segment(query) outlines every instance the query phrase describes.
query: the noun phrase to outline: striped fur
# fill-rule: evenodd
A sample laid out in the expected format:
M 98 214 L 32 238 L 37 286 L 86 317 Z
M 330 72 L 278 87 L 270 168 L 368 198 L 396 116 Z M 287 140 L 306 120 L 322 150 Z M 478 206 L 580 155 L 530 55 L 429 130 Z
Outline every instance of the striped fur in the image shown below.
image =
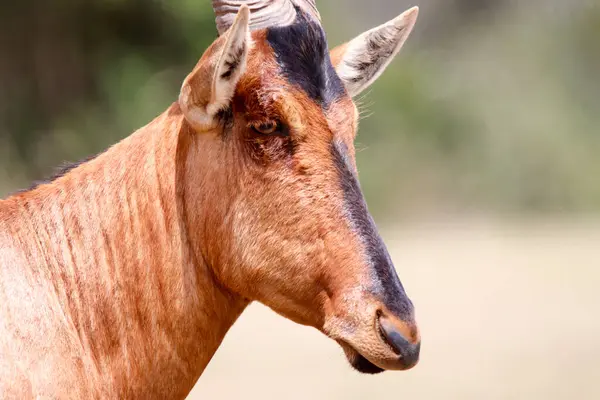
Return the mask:
M 259 301 L 297 323 L 313 326 L 339 343 L 354 369 L 368 373 L 411 368 L 418 360 L 420 338 L 412 304 L 401 285 L 383 242 L 368 211 L 357 180 L 353 142 L 358 124 L 358 114 L 345 82 L 334 72 L 352 59 L 346 44 L 328 53 L 323 29 L 300 13 L 293 25 L 248 31 L 248 15 L 241 11 L 235 24 L 212 44 L 184 83 L 179 101 L 142 129 L 97 156 L 67 169 L 53 179 L 0 201 L 0 398 L 105 398 L 138 399 L 185 398 L 219 346 L 229 328 L 251 301 Z M 294 51 L 303 62 L 293 67 Z M 293 38 L 297 49 L 280 39 Z

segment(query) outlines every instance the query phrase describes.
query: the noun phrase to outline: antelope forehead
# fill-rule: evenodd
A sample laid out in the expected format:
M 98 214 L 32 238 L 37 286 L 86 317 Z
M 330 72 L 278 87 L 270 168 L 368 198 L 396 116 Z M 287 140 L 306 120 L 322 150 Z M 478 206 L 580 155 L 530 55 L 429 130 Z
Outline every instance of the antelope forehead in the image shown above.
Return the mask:
M 328 108 L 330 104 L 346 95 L 345 87 L 336 72 L 331 62 L 325 34 L 322 28 L 299 12 L 294 24 L 282 27 L 272 27 L 267 29 L 267 40 L 274 52 L 282 73 L 289 82 L 302 90 L 313 100 L 318 103 L 324 108 Z

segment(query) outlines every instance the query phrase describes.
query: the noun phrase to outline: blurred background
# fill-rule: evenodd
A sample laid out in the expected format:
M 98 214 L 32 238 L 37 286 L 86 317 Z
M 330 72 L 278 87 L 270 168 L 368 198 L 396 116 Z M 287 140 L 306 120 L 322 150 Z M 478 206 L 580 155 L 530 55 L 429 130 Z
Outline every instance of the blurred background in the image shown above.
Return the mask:
M 359 101 L 363 115 L 357 143 L 360 178 L 371 210 L 393 255 L 399 275 L 415 304 L 423 336 L 422 362 L 410 372 L 363 376 L 351 371 L 337 345 L 312 329 L 295 325 L 257 304 L 250 307 L 228 336 L 189 398 L 371 399 L 408 396 L 412 399 L 600 399 L 600 294 L 600 112 L 600 0 L 371 0 L 319 0 L 319 6 L 331 47 L 394 17 L 414 4 L 421 8 L 416 28 L 395 62 Z M 29 185 L 30 181 L 50 175 L 56 165 L 101 151 L 150 121 L 176 99 L 182 80 L 217 34 L 209 0 L 23 0 L 0 4 L 0 198 Z

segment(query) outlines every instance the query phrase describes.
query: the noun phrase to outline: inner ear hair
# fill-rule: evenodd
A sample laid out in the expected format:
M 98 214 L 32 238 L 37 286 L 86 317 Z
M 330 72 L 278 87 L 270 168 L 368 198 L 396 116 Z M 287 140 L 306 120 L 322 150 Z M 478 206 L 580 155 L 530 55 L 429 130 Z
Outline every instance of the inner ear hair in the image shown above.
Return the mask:
M 383 72 L 398 53 L 412 30 L 416 21 L 418 13 L 418 7 L 413 7 L 391 21 L 365 32 L 349 42 L 340 46 L 332 51 L 332 60 L 334 61 L 336 70 L 351 96 L 356 96 L 373 83 Z
M 179 98 L 179 102 L 186 119 L 198 130 L 207 130 L 212 129 L 222 120 L 221 115 L 223 111 L 229 109 L 238 81 L 245 71 L 248 53 L 251 45 L 251 40 L 249 28 L 250 12 L 248 6 L 242 5 L 233 24 L 222 36 L 224 42 L 221 49 L 212 54 L 209 48 L 194 70 L 188 76 L 183 83 Z

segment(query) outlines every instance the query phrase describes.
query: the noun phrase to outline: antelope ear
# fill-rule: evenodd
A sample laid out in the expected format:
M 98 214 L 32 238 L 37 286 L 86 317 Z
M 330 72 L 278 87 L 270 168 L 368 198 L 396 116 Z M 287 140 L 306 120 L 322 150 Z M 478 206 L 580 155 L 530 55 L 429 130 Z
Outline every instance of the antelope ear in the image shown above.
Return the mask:
M 194 69 L 184 80 L 179 97 L 179 103 L 185 117 L 197 130 L 206 130 L 215 127 L 218 122 L 217 114 L 229 107 L 237 84 L 246 68 L 246 62 L 251 40 L 249 28 L 250 12 L 247 5 L 241 5 L 235 20 L 229 29 L 207 50 Z
M 350 41 L 331 50 L 331 59 L 339 76 L 344 83 L 349 94 L 354 97 L 372 84 L 383 72 L 399 51 L 412 30 L 418 16 L 418 7 L 413 7 L 389 22 L 367 31 Z

